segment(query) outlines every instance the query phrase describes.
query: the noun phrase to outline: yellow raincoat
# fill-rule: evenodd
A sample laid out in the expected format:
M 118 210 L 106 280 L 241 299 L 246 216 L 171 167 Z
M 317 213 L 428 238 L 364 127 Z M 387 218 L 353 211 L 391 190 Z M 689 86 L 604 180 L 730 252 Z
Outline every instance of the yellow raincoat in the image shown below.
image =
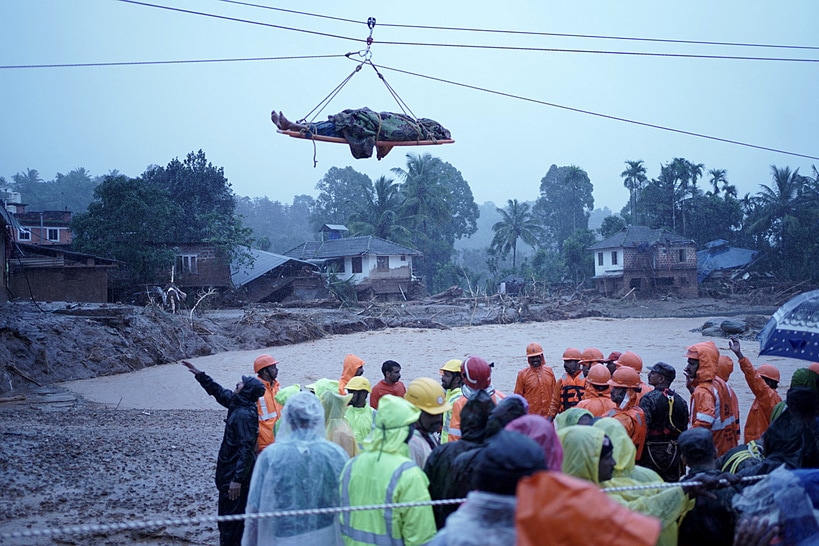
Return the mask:
M 325 412 L 326 435 L 326 439 L 340 446 L 351 457 L 355 457 L 359 452 L 358 444 L 353 430 L 345 419 L 345 413 L 352 395 L 341 396 L 335 391 L 327 390 L 321 394 L 320 399 Z

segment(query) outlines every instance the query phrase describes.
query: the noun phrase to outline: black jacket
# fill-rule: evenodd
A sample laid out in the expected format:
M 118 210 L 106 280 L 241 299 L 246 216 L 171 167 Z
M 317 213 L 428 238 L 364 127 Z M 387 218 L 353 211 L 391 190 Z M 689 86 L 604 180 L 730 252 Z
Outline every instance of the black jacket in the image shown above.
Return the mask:
M 220 490 L 228 488 L 231 481 L 245 485 L 249 484 L 256 457 L 258 430 L 258 414 L 256 402 L 259 397 L 258 387 L 252 388 L 246 380 L 245 386 L 237 396 L 232 390 L 224 388 L 202 371 L 194 377 L 201 385 L 220 404 L 228 409 L 223 439 L 218 454 L 215 478 L 216 485 Z M 246 378 L 258 383 L 262 384 L 256 378 Z M 263 384 L 261 390 L 262 395 L 264 391 Z
M 676 440 L 682 432 L 688 428 L 689 415 L 688 404 L 680 395 L 670 388 L 660 389 L 655 389 L 643 395 L 640 401 L 640 406 L 645 413 L 647 432 L 646 441 L 665 441 Z

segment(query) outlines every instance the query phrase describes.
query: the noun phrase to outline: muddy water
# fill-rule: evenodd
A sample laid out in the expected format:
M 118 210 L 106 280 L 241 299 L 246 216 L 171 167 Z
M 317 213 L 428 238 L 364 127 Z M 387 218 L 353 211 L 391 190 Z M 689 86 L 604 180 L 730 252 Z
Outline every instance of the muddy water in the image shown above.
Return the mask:
M 492 383 L 500 390 L 509 393 L 513 391 L 516 372 L 526 364 L 525 347 L 531 341 L 542 343 L 548 364 L 558 373 L 562 373 L 561 354 L 566 347 L 597 347 L 604 352 L 631 350 L 641 355 L 646 367 L 659 360 L 674 365 L 679 375 L 673 386 L 687 399 L 681 372 L 685 365 L 684 353 L 686 346 L 709 339 L 692 330 L 704 323 L 702 318 L 634 319 L 587 318 L 567 321 L 455 328 L 448 330 L 395 329 L 329 337 L 315 341 L 265 350 L 229 352 L 190 360 L 201 370 L 206 372 L 224 386 L 232 388 L 242 375 L 252 374 L 252 362 L 257 355 L 268 351 L 279 360 L 279 380 L 283 385 L 298 384 L 304 385 L 323 377 L 338 379 L 344 355 L 353 352 L 365 360 L 365 376 L 373 383 L 381 379 L 380 364 L 388 358 L 402 363 L 402 380 L 406 383 L 417 377 L 425 376 L 437 378 L 437 369 L 447 360 L 477 353 L 495 364 Z M 181 364 L 168 364 L 121 375 L 64 383 L 65 387 L 92 401 L 123 409 L 219 409 L 218 405 L 202 391 L 189 372 Z M 803 361 L 775 357 L 766 360 L 778 367 L 783 375 L 779 393 L 784 396 L 794 370 L 807 364 Z M 743 421 L 753 399 L 737 364 L 730 382 L 738 393 Z M 743 351 L 756 366 L 762 363 L 758 358 L 758 342 L 743 342 Z M 734 355 L 728 350 L 727 339 L 713 339 L 723 354 Z

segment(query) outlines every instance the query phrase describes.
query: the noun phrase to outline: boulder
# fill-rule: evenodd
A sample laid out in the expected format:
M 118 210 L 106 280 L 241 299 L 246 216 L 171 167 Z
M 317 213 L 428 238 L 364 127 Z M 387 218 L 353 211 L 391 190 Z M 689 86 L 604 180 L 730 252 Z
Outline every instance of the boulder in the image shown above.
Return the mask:
M 747 327 L 745 322 L 741 320 L 735 319 L 727 319 L 720 323 L 720 329 L 727 335 L 735 335 L 744 333 L 746 331 Z
M 703 336 L 716 337 L 725 337 L 723 330 L 718 326 L 711 326 L 706 328 L 704 327 L 701 332 Z

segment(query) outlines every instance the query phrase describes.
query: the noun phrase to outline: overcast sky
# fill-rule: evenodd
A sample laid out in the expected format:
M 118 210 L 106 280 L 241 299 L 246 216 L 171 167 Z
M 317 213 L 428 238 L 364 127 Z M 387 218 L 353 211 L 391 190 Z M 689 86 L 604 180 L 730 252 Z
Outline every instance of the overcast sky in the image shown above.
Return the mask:
M 629 199 L 620 176 L 626 160 L 644 159 L 650 177 L 657 177 L 660 165 L 678 157 L 724 170 L 742 195 L 770 181 L 770 164 L 792 167 L 807 175 L 819 160 L 750 148 L 622 122 L 542 104 L 546 103 L 811 156 L 817 156 L 819 63 L 551 51 L 547 49 L 819 60 L 819 7 L 814 0 L 784 2 L 756 1 L 621 2 L 603 1 L 520 2 L 452 1 L 372 2 L 253 0 L 244 3 L 213 0 L 150 0 L 146 3 L 217 15 L 213 17 L 112 0 L 5 0 L 0 8 L 0 177 L 35 168 L 46 181 L 80 166 L 99 176 L 115 169 L 136 178 L 151 164 L 165 165 L 172 159 L 202 148 L 213 165 L 222 166 L 236 194 L 291 202 L 294 194 L 316 195 L 315 184 L 330 168 L 350 166 L 374 179 L 406 164 L 405 153 L 432 153 L 460 170 L 478 201 L 534 200 L 549 165 L 577 165 L 587 171 L 594 186 L 595 206 L 620 210 Z M 7 66 L 340 55 L 363 49 L 369 16 L 376 17 L 371 58 L 416 116 L 436 119 L 452 131 L 455 145 L 394 149 L 385 160 L 354 160 L 345 145 L 317 143 L 315 169 L 312 143 L 277 134 L 268 116 L 274 107 L 293 119 L 302 118 L 355 69 L 355 62 L 341 58 L 13 69 Z M 352 79 L 319 118 L 346 108 L 366 106 L 378 111 L 398 111 L 398 106 L 372 70 L 367 66 Z M 388 25 L 414 25 L 598 36 L 799 46 L 803 49 L 714 45 L 404 28 Z M 510 49 L 392 45 L 382 42 L 413 42 L 518 48 Z M 324 18 L 266 9 L 260 5 L 319 14 Z M 457 85 L 392 71 L 389 67 L 461 84 Z M 529 100 L 464 87 L 477 87 Z

